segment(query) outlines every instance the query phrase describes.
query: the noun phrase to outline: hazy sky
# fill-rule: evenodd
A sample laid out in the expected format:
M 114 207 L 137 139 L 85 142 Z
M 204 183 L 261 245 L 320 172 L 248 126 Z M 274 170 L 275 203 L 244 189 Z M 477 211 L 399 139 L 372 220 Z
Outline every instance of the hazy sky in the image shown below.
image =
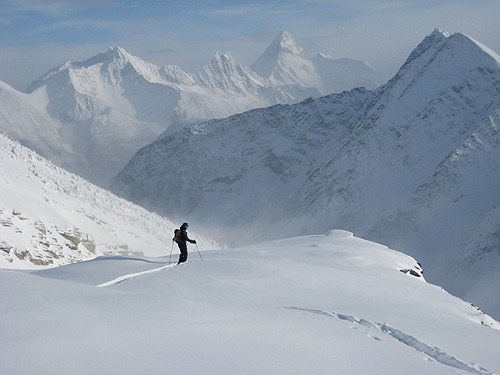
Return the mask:
M 109 46 L 119 46 L 146 61 L 159 65 L 177 65 L 189 72 L 195 71 L 207 63 L 216 52 L 229 52 L 242 63 L 250 66 L 274 39 L 280 30 L 287 30 L 310 57 L 324 51 L 336 58 L 347 57 L 366 61 L 379 71 L 386 80 L 396 73 L 411 51 L 423 38 L 437 28 L 453 33 L 461 31 L 500 53 L 500 0 L 295 0 L 238 1 L 216 0 L 161 0 L 0 0 L 0 79 L 22 91 L 34 80 L 47 71 L 68 61 L 82 61 L 101 52 L 105 52 Z

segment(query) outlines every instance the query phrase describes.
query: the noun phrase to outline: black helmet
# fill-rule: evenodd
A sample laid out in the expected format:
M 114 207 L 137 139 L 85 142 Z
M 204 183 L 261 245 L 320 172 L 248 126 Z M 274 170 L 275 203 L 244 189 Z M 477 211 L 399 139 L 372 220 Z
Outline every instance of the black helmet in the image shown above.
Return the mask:
M 184 229 L 182 228 L 187 229 L 189 225 L 188 226 L 188 222 L 187 224 L 186 222 L 182 224 L 180 228 L 182 229 Z

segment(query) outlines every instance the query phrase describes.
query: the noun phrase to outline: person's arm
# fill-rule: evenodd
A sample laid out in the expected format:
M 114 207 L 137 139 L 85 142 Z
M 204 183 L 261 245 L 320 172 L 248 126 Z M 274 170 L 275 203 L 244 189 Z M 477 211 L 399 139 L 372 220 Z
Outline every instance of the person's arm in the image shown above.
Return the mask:
M 196 240 L 192 240 L 188 238 L 187 233 L 186 234 L 186 240 L 191 243 L 194 244 L 196 244 Z
M 191 243 L 196 244 L 196 241 L 194 240 L 189 239 L 187 232 L 188 231 L 184 231 L 183 230 L 182 235 L 184 242 L 186 241 Z

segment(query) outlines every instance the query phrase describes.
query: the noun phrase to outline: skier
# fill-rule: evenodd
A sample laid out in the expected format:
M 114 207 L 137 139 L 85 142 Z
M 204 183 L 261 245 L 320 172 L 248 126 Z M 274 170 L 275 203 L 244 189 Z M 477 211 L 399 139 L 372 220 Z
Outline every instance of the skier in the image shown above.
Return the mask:
M 183 223 L 180 228 L 180 229 L 176 234 L 174 240 L 177 243 L 180 250 L 180 255 L 178 263 L 179 264 L 187 261 L 188 254 L 187 247 L 187 243 L 185 242 L 189 242 L 196 245 L 196 241 L 194 240 L 189 239 L 187 233 L 188 223 Z

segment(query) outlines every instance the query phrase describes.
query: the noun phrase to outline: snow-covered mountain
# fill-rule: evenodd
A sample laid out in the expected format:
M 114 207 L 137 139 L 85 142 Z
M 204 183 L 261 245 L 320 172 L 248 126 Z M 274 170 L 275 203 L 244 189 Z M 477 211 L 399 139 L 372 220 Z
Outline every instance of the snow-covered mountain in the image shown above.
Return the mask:
M 167 254 L 174 250 L 178 254 L 177 248 L 172 249 L 173 230 L 180 225 L 149 212 L 143 208 L 127 202 L 71 173 L 66 172 L 20 144 L 0 134 L 0 268 L 38 268 L 45 266 L 51 267 L 90 259 L 103 255 L 136 255 L 157 256 Z M 191 236 L 200 239 L 200 247 L 217 247 L 215 242 L 197 234 Z
M 31 99 L 30 95 L 19 92 L 8 85 L 0 81 L 0 114 L 1 132 L 8 135 L 17 140 L 29 148 L 37 150 L 55 163 L 62 166 L 82 165 L 85 161 L 72 151 L 69 145 L 65 144 L 58 131 L 60 127 L 60 122 L 52 118 L 46 111 L 43 102 Z
M 245 242 L 328 229 L 334 227 L 343 228 L 407 252 L 423 262 L 430 279 L 482 306 L 487 312 L 500 311 L 500 298 L 497 287 L 500 276 L 499 228 L 500 142 L 498 127 L 500 120 L 500 56 L 462 33 L 451 34 L 435 29 L 412 53 L 393 79 L 374 91 L 358 89 L 292 105 L 279 105 L 264 109 L 258 109 L 224 119 L 205 122 L 166 136 L 139 151 L 114 181 L 113 190 L 126 198 L 162 213 L 191 215 L 223 240 Z
M 321 53 L 312 59 L 306 56 L 301 47 L 296 44 L 289 33 L 282 31 L 275 40 L 253 64 L 252 69 L 262 77 L 267 78 L 272 85 L 279 87 L 298 98 L 314 97 L 334 93 L 338 93 L 358 87 L 373 89 L 377 88 L 381 83 L 378 73 L 371 67 L 363 61 L 358 61 L 346 58 L 336 60 L 327 54 Z
M 190 74 L 175 66 L 158 66 L 148 63 L 118 47 L 110 49 L 83 62 L 69 62 L 48 72 L 30 85 L 25 95 L 3 84 L 0 88 L 3 101 L 0 107 L 0 131 L 30 147 L 60 166 L 103 186 L 123 168 L 137 150 L 150 143 L 171 124 L 180 120 L 204 118 L 221 118 L 255 108 L 282 103 L 294 103 L 312 95 L 317 96 L 330 89 L 341 90 L 346 88 L 345 67 L 330 65 L 325 71 L 326 83 L 322 84 L 320 76 L 314 72 L 312 60 L 305 57 L 287 34 L 283 32 L 279 38 L 287 42 L 278 45 L 277 69 L 272 78 L 263 77 L 238 62 L 228 53 L 216 53 L 212 60 L 198 72 Z M 379 84 L 369 73 L 358 74 L 357 62 L 352 61 L 351 84 L 359 84 L 372 88 Z M 329 84 L 333 76 L 338 76 L 338 84 Z M 304 63 L 306 69 L 311 69 L 311 75 L 304 74 Z M 289 49 L 300 52 L 296 54 L 290 53 Z M 31 131 L 42 128 L 40 132 Z M 12 107 L 11 102 L 18 103 Z M 337 73 L 331 70 L 340 69 Z
M 276 86 L 285 87 L 289 90 L 294 89 L 297 93 L 304 92 L 303 96 L 316 96 L 321 95 L 323 89 L 321 79 L 311 59 L 306 56 L 303 51 L 293 40 L 287 32 L 282 31 L 275 40 L 266 50 L 254 63 L 251 68 L 261 76 L 269 79 L 272 84 Z
M 30 273 L 0 271 L 0 323 L 3 372 L 14 375 L 62 374 L 155 374 L 159 373 L 224 375 L 243 374 L 326 374 L 361 375 L 383 374 L 428 375 L 462 374 L 491 375 L 500 373 L 500 325 L 487 315 L 436 286 L 426 283 L 420 275 L 421 270 L 414 259 L 380 245 L 359 239 L 344 231 L 330 231 L 325 235 L 306 236 L 223 251 L 203 252 L 203 261 L 194 257 L 186 264 L 178 266 L 168 263 L 168 258 L 119 257 L 99 259 Z

